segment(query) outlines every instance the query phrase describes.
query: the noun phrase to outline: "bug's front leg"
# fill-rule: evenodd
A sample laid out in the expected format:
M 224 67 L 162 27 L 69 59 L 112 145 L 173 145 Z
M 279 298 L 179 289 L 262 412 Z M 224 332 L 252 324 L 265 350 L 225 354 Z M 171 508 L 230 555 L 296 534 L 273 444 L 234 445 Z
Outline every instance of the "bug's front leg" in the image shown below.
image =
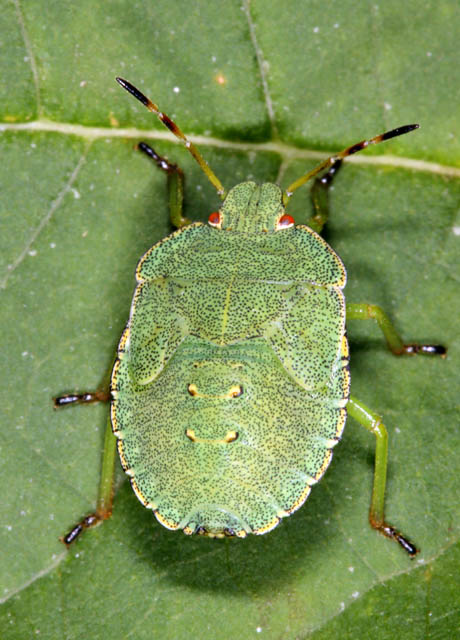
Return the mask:
M 394 355 L 413 355 L 417 354 L 430 355 L 438 355 L 442 357 L 446 357 L 447 349 L 441 345 L 411 343 L 405 344 L 399 335 L 390 319 L 383 309 L 377 305 L 362 303 L 346 303 L 346 315 L 347 319 L 373 319 L 377 322 L 385 337 L 388 346 Z
M 337 174 L 342 164 L 342 160 L 337 160 L 326 172 L 321 175 L 316 177 L 311 188 L 311 197 L 314 210 L 314 214 L 307 222 L 308 226 L 320 234 L 328 219 L 329 215 L 329 192 L 333 179 Z
M 413 558 L 418 552 L 416 546 L 402 533 L 385 521 L 384 507 L 387 469 L 388 447 L 388 434 L 381 418 L 362 403 L 351 396 L 347 406 L 348 413 L 367 429 L 376 436 L 376 443 L 373 487 L 369 515 L 369 521 L 372 527 L 387 537 L 395 541 Z
M 172 225 L 178 228 L 182 227 L 191 223 L 183 214 L 184 180 L 184 174 L 178 165 L 170 163 L 166 158 L 158 155 L 154 149 L 144 142 L 138 143 L 138 149 L 144 153 L 155 162 L 158 167 L 167 174 L 167 185 L 169 197 L 170 218 Z
M 113 495 L 113 483 L 116 453 L 116 439 L 112 431 L 110 417 L 107 422 L 104 439 L 104 446 L 102 458 L 102 466 L 97 505 L 94 513 L 89 514 L 75 525 L 72 529 L 61 538 L 61 541 L 68 546 L 84 531 L 99 524 L 104 520 L 110 517 L 112 513 Z M 87 392 L 80 394 L 69 394 L 54 398 L 54 408 L 60 408 L 66 406 L 80 404 L 88 404 L 102 401 L 106 402 L 110 400 L 110 393 L 107 391 L 98 391 L 96 392 Z

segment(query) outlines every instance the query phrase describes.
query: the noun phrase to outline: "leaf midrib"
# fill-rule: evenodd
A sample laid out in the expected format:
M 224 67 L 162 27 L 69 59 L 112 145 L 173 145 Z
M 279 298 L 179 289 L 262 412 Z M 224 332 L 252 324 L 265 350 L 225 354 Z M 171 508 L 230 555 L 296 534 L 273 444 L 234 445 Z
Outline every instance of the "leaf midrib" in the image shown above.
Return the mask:
M 81 137 L 89 140 L 127 138 L 166 141 L 180 144 L 168 131 L 148 130 L 133 128 L 116 128 L 94 127 L 63 122 L 55 122 L 47 120 L 36 120 L 28 123 L 0 123 L 0 132 L 39 132 L 58 133 L 64 135 Z M 279 154 L 283 159 L 294 160 L 302 160 L 307 159 L 322 160 L 334 154 L 338 150 L 324 151 L 302 148 L 277 141 L 258 142 L 260 143 L 231 141 L 210 136 L 196 135 L 186 135 L 194 144 L 202 146 L 234 151 L 253 152 L 270 152 Z M 375 155 L 364 155 L 360 154 L 346 159 L 347 163 L 372 166 L 383 166 L 406 169 L 419 172 L 442 175 L 446 177 L 460 178 L 460 168 L 455 166 L 389 154 Z

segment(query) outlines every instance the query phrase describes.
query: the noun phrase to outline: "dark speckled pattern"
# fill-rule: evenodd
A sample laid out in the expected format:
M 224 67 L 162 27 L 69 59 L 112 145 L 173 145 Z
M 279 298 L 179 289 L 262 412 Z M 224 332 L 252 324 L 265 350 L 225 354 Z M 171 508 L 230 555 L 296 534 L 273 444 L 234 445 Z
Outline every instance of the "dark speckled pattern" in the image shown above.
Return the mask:
M 112 379 L 112 421 L 124 467 L 140 500 L 155 511 L 157 517 L 166 527 L 217 534 L 265 533 L 304 502 L 313 484 L 320 479 L 331 460 L 331 451 L 344 428 L 349 387 L 348 349 L 344 333 L 345 311 L 341 289 L 345 284 L 345 270 L 339 258 L 320 236 L 303 226 L 274 231 L 282 213 L 281 192 L 275 185 L 241 184 L 231 191 L 222 208 L 222 230 L 196 223 L 175 232 L 150 249 L 141 260 L 136 273 L 138 280 L 129 323 L 122 337 Z M 242 388 L 238 397 L 233 397 L 231 390 Z

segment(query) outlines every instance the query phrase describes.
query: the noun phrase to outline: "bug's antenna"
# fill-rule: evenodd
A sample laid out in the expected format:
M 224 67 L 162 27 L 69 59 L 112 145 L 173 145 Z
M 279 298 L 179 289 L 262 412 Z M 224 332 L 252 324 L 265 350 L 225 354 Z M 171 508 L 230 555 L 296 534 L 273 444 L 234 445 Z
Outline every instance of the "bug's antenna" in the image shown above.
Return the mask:
M 158 106 L 143 94 L 137 88 L 127 81 L 119 77 L 116 78 L 118 83 L 144 105 L 150 111 L 157 115 L 161 122 L 178 138 L 183 141 L 185 146 L 190 152 L 206 175 L 209 180 L 216 189 L 219 196 L 224 199 L 226 195 L 226 191 L 220 181 L 206 162 L 201 154 L 193 143 L 187 139 L 185 135 L 175 123 L 165 114 L 159 110 Z
M 374 144 L 377 144 L 384 141 L 407 133 L 415 129 L 419 128 L 419 124 L 411 124 L 399 127 L 392 130 L 376 136 L 368 140 L 364 140 L 353 145 L 328 158 L 316 167 L 299 178 L 286 189 L 283 195 L 283 202 L 285 206 L 295 190 L 296 190 L 319 173 L 331 167 L 337 162 Z

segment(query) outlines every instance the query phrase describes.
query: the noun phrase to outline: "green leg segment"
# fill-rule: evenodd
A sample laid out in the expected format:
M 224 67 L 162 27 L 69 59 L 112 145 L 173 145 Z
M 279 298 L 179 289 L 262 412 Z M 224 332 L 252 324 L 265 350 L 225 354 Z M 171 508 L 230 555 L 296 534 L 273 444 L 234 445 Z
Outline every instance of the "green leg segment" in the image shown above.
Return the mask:
M 102 465 L 98 499 L 96 511 L 88 515 L 78 523 L 65 535 L 61 539 L 68 547 L 83 531 L 96 525 L 110 517 L 112 513 L 113 495 L 113 483 L 116 453 L 116 439 L 112 431 L 110 416 L 107 422 L 104 439 L 104 445 L 102 457 Z M 54 399 L 54 403 L 55 409 L 73 404 L 86 404 L 110 400 L 110 393 L 105 391 L 100 391 L 96 392 L 88 392 L 81 394 L 70 394 L 58 397 Z
M 389 348 L 395 355 L 410 354 L 438 355 L 445 357 L 447 350 L 442 345 L 410 344 L 404 344 L 386 313 L 380 306 L 364 303 L 346 305 L 347 319 L 373 319 L 377 321 L 386 339 Z M 314 212 L 313 216 L 307 221 L 308 226 L 317 232 L 321 232 L 329 217 L 329 189 L 343 162 L 340 158 L 335 158 L 333 163 L 327 171 L 315 177 L 311 190 L 311 195 Z M 379 142 L 390 137 L 404 133 L 412 129 L 403 127 L 376 138 L 374 142 Z M 354 153 L 359 149 L 360 143 L 345 151 L 345 155 L 349 155 L 348 151 Z
M 307 221 L 307 225 L 319 234 L 326 223 L 329 216 L 329 189 L 335 176 L 336 176 L 343 162 L 339 159 L 328 171 L 321 176 L 315 178 L 311 190 L 311 195 L 314 211 L 313 216 Z
M 99 524 L 105 519 L 110 517 L 112 513 L 114 466 L 116 455 L 116 439 L 112 432 L 111 422 L 109 417 L 105 432 L 104 445 L 102 460 L 102 466 L 97 507 L 95 512 L 88 515 L 71 529 L 61 540 L 68 546 L 85 530 Z
M 396 355 L 413 355 L 417 354 L 446 356 L 447 351 L 445 347 L 441 345 L 414 344 L 404 344 L 402 340 L 388 316 L 381 307 L 372 304 L 362 303 L 346 303 L 346 315 L 347 319 L 371 319 L 376 320 L 385 337 L 389 349 Z
M 373 487 L 369 517 L 369 521 L 372 527 L 387 537 L 394 540 L 399 543 L 402 547 L 411 557 L 415 556 L 418 550 L 408 539 L 392 526 L 385 521 L 384 508 L 387 467 L 388 449 L 388 436 L 387 431 L 380 417 L 363 404 L 351 396 L 347 406 L 348 414 L 354 418 L 363 426 L 376 436 L 376 443 L 374 477 Z
M 154 161 L 159 168 L 167 173 L 167 185 L 169 196 L 170 219 L 173 226 L 179 228 L 191 223 L 191 221 L 183 216 L 184 173 L 177 165 L 169 163 L 165 158 L 158 155 L 153 148 L 141 141 L 138 146 L 139 150 L 146 154 L 150 158 Z

